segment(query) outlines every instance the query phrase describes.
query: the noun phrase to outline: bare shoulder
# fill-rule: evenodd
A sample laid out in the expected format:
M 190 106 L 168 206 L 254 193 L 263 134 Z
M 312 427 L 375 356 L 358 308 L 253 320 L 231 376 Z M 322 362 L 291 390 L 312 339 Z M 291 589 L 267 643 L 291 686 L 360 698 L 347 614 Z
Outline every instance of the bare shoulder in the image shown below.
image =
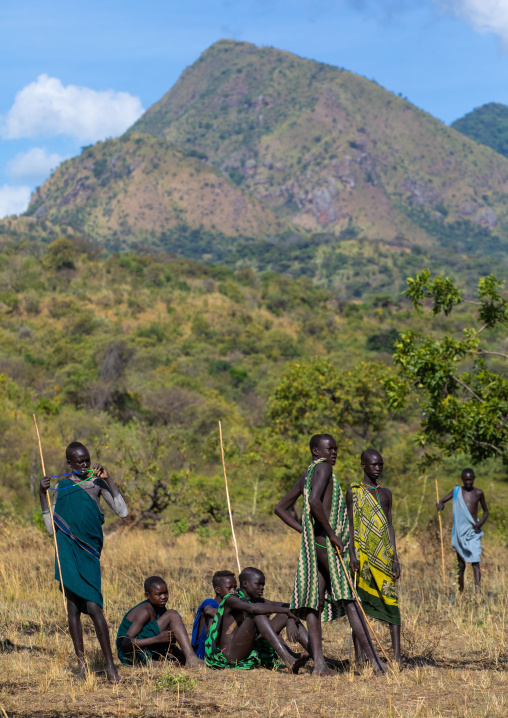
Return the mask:
M 147 603 L 143 603 L 135 607 L 127 614 L 126 619 L 132 621 L 141 619 L 145 620 L 146 618 L 146 622 L 150 621 L 151 617 L 150 609 Z
M 387 498 L 391 500 L 392 496 L 392 492 L 387 488 L 383 487 L 380 487 L 380 492 Z
M 316 476 L 330 478 L 333 472 L 333 467 L 327 462 L 322 462 L 317 464 L 314 470 L 314 475 Z
M 484 495 L 484 494 L 483 490 L 475 487 L 474 492 L 475 490 L 475 496 L 479 499 L 483 497 Z

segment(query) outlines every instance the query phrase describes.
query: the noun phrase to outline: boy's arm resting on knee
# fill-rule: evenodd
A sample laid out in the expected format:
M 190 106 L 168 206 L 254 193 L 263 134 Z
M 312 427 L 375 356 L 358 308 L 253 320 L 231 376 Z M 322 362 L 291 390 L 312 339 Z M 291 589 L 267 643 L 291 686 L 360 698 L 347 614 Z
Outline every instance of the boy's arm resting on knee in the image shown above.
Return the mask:
M 291 509 L 301 494 L 301 479 L 300 479 L 289 492 L 280 500 L 275 509 L 274 512 L 279 518 L 291 528 L 302 534 L 302 526 L 290 512 Z
M 326 463 L 321 463 L 316 466 L 312 480 L 312 484 L 309 499 L 309 503 L 311 511 L 315 519 L 323 528 L 332 543 L 342 552 L 344 548 L 341 539 L 337 537 L 331 526 L 323 504 L 323 497 L 331 477 L 332 473 L 332 468 L 330 464 Z
M 132 650 L 133 646 L 141 648 L 152 644 L 168 642 L 166 634 L 170 634 L 172 635 L 170 631 L 161 631 L 158 635 L 147 638 L 140 639 L 136 637 L 142 630 L 145 625 L 150 622 L 151 618 L 148 609 L 145 608 L 135 615 L 131 625 L 122 641 L 122 649 L 126 651 Z
M 297 619 L 290 611 L 287 605 L 267 601 L 251 603 L 248 603 L 234 596 L 230 596 L 226 602 L 226 606 L 231 610 L 245 612 L 254 615 L 269 615 L 273 613 L 282 613 Z

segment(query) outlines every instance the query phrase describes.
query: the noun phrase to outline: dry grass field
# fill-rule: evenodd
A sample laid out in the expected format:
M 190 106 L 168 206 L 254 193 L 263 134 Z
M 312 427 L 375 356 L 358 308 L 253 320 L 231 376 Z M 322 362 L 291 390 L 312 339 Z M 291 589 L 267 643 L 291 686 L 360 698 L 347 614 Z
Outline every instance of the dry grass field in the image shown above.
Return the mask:
M 443 589 L 435 538 L 399 542 L 403 574 L 400 586 L 405 664 L 401 672 L 377 679 L 369 669 L 357 673 L 347 667 L 334 678 L 312 678 L 309 665 L 298 677 L 259 669 L 250 672 L 193 670 L 163 664 L 119 669 L 124 681 L 118 686 L 109 685 L 102 674 L 100 655 L 90 620 L 84 616 L 85 642 L 91 673 L 83 685 L 72 681 L 77 666 L 66 627 L 61 597 L 52 576 L 53 553 L 51 540 L 36 529 L 5 525 L 1 528 L 2 553 L 0 557 L 1 590 L 0 716 L 76 717 L 107 716 L 241 716 L 247 718 L 320 716 L 358 718 L 423 718 L 453 716 L 464 718 L 508 717 L 507 644 L 507 552 L 486 544 L 482 597 L 474 598 L 470 566 L 464 596 L 458 596 L 454 586 L 452 549 L 447 550 L 447 584 Z M 235 567 L 231 546 L 186 535 L 176 538 L 165 532 L 120 530 L 106 537 L 102 561 L 105 610 L 113 640 L 123 613 L 142 599 L 143 577 L 156 573 L 166 577 L 170 592 L 169 605 L 179 611 L 190 628 L 193 608 L 210 593 L 210 578 L 214 570 Z M 283 533 L 266 533 L 250 536 L 240 533 L 243 565 L 254 565 L 265 571 L 267 578 L 266 598 L 289 598 L 298 550 L 298 537 Z M 348 661 L 350 633 L 344 619 L 323 629 L 327 654 Z M 388 647 L 388 631 L 378 624 L 379 635 Z

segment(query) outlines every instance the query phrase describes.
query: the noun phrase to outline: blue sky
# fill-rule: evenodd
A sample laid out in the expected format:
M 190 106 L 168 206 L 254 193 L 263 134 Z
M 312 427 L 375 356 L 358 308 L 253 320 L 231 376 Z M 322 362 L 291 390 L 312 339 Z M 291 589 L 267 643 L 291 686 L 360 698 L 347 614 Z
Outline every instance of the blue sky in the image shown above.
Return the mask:
M 391 91 L 405 95 L 410 101 L 447 123 L 489 101 L 508 103 L 508 0 L 256 0 L 100 0 L 72 3 L 55 0 L 4 1 L 0 29 L 0 216 L 23 211 L 33 190 L 62 159 L 79 153 L 81 146 L 122 132 L 173 85 L 185 67 L 193 62 L 210 44 L 224 37 L 282 48 L 302 56 L 334 64 L 375 80 Z

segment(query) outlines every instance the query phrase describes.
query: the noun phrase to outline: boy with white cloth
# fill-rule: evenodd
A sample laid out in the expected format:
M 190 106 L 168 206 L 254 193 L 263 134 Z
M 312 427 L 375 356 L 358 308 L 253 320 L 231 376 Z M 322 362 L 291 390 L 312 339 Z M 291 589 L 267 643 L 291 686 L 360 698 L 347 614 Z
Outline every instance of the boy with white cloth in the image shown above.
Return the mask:
M 475 476 L 473 469 L 464 469 L 462 473 L 462 488 L 458 485 L 441 500 L 437 504 L 438 511 L 442 511 L 445 502 L 453 498 L 453 512 L 452 547 L 457 551 L 458 565 L 458 576 L 459 592 L 464 590 L 464 575 L 466 563 L 471 563 L 473 567 L 473 572 L 476 590 L 480 589 L 480 579 L 481 539 L 483 532 L 481 528 L 488 518 L 489 513 L 483 491 L 473 487 Z M 482 504 L 483 516 L 478 520 L 478 504 Z

